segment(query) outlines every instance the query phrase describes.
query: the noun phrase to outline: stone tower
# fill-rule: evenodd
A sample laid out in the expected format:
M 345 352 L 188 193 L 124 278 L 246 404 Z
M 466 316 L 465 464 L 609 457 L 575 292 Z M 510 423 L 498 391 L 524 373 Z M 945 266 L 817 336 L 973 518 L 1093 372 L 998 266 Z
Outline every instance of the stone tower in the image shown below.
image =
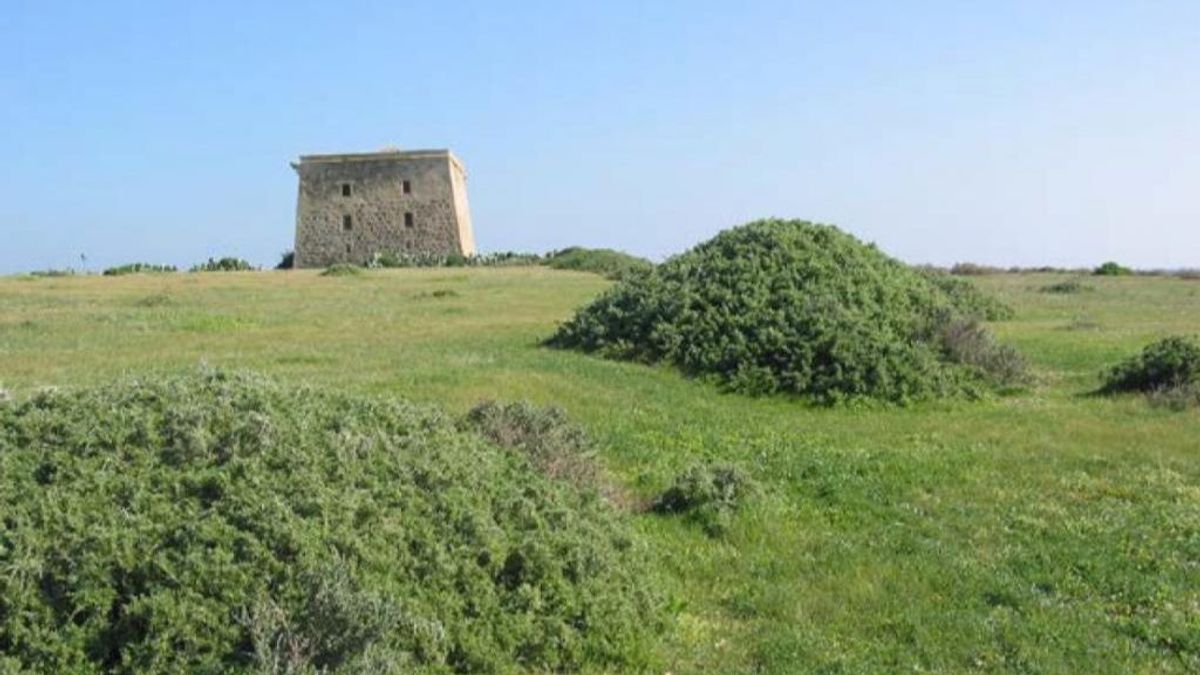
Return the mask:
M 291 164 L 299 176 L 294 263 L 296 267 L 322 267 L 341 262 L 362 264 L 378 253 L 420 253 L 474 255 L 475 248 L 467 198 L 465 167 L 449 150 L 388 150 L 371 153 L 308 155 Z

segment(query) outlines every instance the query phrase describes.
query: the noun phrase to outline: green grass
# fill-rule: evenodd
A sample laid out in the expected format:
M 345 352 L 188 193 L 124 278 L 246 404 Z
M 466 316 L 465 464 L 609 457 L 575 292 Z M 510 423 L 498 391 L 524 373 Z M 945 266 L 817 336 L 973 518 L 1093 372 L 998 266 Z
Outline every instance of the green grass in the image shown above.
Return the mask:
M 696 461 L 731 463 L 745 470 L 760 487 L 717 539 L 686 519 L 644 513 L 635 521 L 653 548 L 675 610 L 659 656 L 664 672 L 878 672 L 882 671 L 1185 672 L 1200 669 L 1200 412 L 1157 409 L 1138 396 L 1093 397 L 1102 370 L 1165 334 L 1200 333 L 1200 283 L 1171 278 L 1093 277 L 1093 293 L 1061 295 L 1039 290 L 1070 275 L 991 275 L 974 279 L 1016 307 L 1017 319 L 992 325 L 998 337 L 1025 351 L 1038 379 L 1028 392 L 984 401 L 930 403 L 907 408 L 811 408 L 783 398 L 756 399 L 726 394 L 665 369 L 615 362 L 537 346 L 557 324 L 610 283 L 594 275 L 533 268 L 370 271 L 352 278 L 319 277 L 317 272 L 0 279 L 0 386 L 22 396 L 42 386 L 75 387 L 131 372 L 178 371 L 201 363 L 266 372 L 284 380 L 361 392 L 394 393 L 462 413 L 484 398 L 560 404 L 601 443 L 604 465 L 635 494 L 648 500 Z

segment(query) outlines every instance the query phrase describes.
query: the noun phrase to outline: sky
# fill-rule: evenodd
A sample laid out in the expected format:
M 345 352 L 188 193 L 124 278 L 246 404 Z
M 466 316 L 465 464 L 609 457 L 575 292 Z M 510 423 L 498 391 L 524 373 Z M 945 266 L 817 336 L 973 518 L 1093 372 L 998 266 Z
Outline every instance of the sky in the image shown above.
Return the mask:
M 659 0 L 456 2 L 211 0 L 187 2 L 0 0 L 0 273 L 67 267 L 94 269 L 136 261 L 188 266 L 211 256 L 234 255 L 270 266 L 293 244 L 296 177 L 288 163 L 302 154 L 449 147 L 466 163 L 475 236 L 482 251 L 542 251 L 574 245 L 618 248 L 656 259 L 679 253 L 730 226 L 765 217 L 797 218 L 835 224 L 909 263 L 1084 266 L 1110 259 L 1145 268 L 1200 267 L 1200 1 L 852 2 Z

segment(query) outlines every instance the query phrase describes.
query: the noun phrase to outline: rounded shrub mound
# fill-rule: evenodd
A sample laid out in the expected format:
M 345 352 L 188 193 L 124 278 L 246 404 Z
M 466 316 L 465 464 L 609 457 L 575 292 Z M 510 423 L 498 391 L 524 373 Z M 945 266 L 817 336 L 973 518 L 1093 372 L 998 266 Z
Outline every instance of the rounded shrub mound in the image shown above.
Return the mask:
M 980 383 L 989 378 L 986 365 L 1001 361 L 1009 371 L 1016 358 L 1000 359 L 977 351 L 999 349 L 979 327 L 979 299 L 956 282 L 941 283 L 832 227 L 801 221 L 763 220 L 729 230 L 644 274 L 624 280 L 562 325 L 547 343 L 623 359 L 674 364 L 689 374 L 714 379 L 733 390 L 751 393 L 787 392 L 828 403 L 846 399 L 871 398 L 897 402 L 956 393 L 978 393 Z M 969 346 L 952 343 L 964 334 L 971 338 Z
M 1200 339 L 1186 336 L 1171 336 L 1147 345 L 1141 353 L 1117 365 L 1106 373 L 1102 392 L 1109 393 L 1133 391 L 1140 392 L 1150 392 L 1179 389 L 1200 389 Z
M 42 393 L 26 401 L 0 403 L 0 669 L 39 672 L 367 672 L 643 669 L 658 611 L 638 546 L 623 517 L 591 493 L 542 475 L 523 455 L 492 444 L 437 412 L 392 399 L 357 398 L 283 387 L 250 375 L 210 372 L 62 393 Z

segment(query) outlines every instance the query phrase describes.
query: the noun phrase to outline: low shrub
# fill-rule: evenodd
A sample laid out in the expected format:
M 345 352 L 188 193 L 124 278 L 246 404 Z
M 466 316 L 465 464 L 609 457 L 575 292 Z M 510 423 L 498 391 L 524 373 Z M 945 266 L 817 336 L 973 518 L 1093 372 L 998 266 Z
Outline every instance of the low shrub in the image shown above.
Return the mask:
M 1070 279 L 1046 285 L 1041 287 L 1040 291 L 1044 293 L 1055 294 L 1077 294 L 1094 290 L 1093 286 L 1084 283 L 1078 279 Z
M 581 427 L 570 423 L 562 409 L 555 407 L 538 407 L 527 402 L 505 403 L 484 401 L 472 408 L 464 419 L 465 426 L 476 431 L 489 440 L 503 447 L 519 451 L 543 474 L 557 480 L 566 480 L 583 489 L 596 490 L 600 488 L 600 472 L 595 459 L 595 450 L 590 440 Z
M 1125 276 L 1134 274 L 1133 269 L 1121 265 L 1114 261 L 1107 261 L 1094 269 L 1092 273 L 1098 276 Z
M 958 276 L 978 276 L 1003 273 L 1002 272 L 1006 271 L 998 267 L 990 266 L 967 262 L 960 262 L 953 265 L 949 270 L 950 274 Z
M 647 671 L 661 611 L 646 558 L 626 516 L 568 482 L 547 479 L 526 455 L 495 446 L 436 411 L 395 399 L 360 397 L 286 387 L 252 375 L 207 372 L 63 392 L 45 392 L 0 408 L 0 663 L 21 672 L 480 672 Z
M 937 281 L 834 228 L 801 221 L 766 220 L 734 228 L 639 275 L 622 280 L 564 324 L 546 341 L 550 346 L 576 349 L 610 358 L 674 364 L 689 375 L 713 380 L 731 390 L 751 394 L 791 393 L 825 404 L 861 399 L 875 399 L 900 403 L 939 396 L 979 394 L 987 381 L 977 364 L 957 364 L 938 338 L 945 326 L 983 313 L 973 288 Z
M 649 260 L 611 249 L 593 249 L 578 247 L 571 247 L 549 253 L 544 260 L 544 264 L 551 268 L 595 273 L 613 280 L 620 280 L 630 275 L 645 273 L 654 267 Z
M 1132 391 L 1146 393 L 1200 386 L 1200 339 L 1187 336 L 1171 336 L 1147 345 L 1141 353 L 1118 364 L 1105 373 L 1102 392 L 1111 393 Z
M 946 357 L 951 361 L 978 369 L 981 375 L 994 382 L 1007 386 L 1026 384 L 1029 379 L 1028 361 L 1013 347 L 996 343 L 993 336 L 974 318 L 954 320 L 942 326 L 938 334 L 938 341 Z
M 131 263 L 108 268 L 103 271 L 103 276 L 117 276 L 141 273 L 173 273 L 177 271 L 176 267 L 169 265 L 159 265 L 147 263 Z
M 226 272 L 249 271 L 254 269 L 252 265 L 247 261 L 236 257 L 223 257 L 219 259 L 210 258 L 206 261 L 193 266 L 190 271 L 193 272 Z
M 653 502 L 651 511 L 662 514 L 683 514 L 700 525 L 711 536 L 720 536 L 726 532 L 733 514 L 755 490 L 755 485 L 743 471 L 731 465 L 696 464 L 677 476 L 670 487 Z
M 359 266 L 347 263 L 336 263 L 323 270 L 320 274 L 322 276 L 356 276 L 362 274 L 362 270 Z
M 289 250 L 281 254 L 281 259 L 274 269 L 278 270 L 289 270 L 294 268 L 295 256 L 294 251 Z

